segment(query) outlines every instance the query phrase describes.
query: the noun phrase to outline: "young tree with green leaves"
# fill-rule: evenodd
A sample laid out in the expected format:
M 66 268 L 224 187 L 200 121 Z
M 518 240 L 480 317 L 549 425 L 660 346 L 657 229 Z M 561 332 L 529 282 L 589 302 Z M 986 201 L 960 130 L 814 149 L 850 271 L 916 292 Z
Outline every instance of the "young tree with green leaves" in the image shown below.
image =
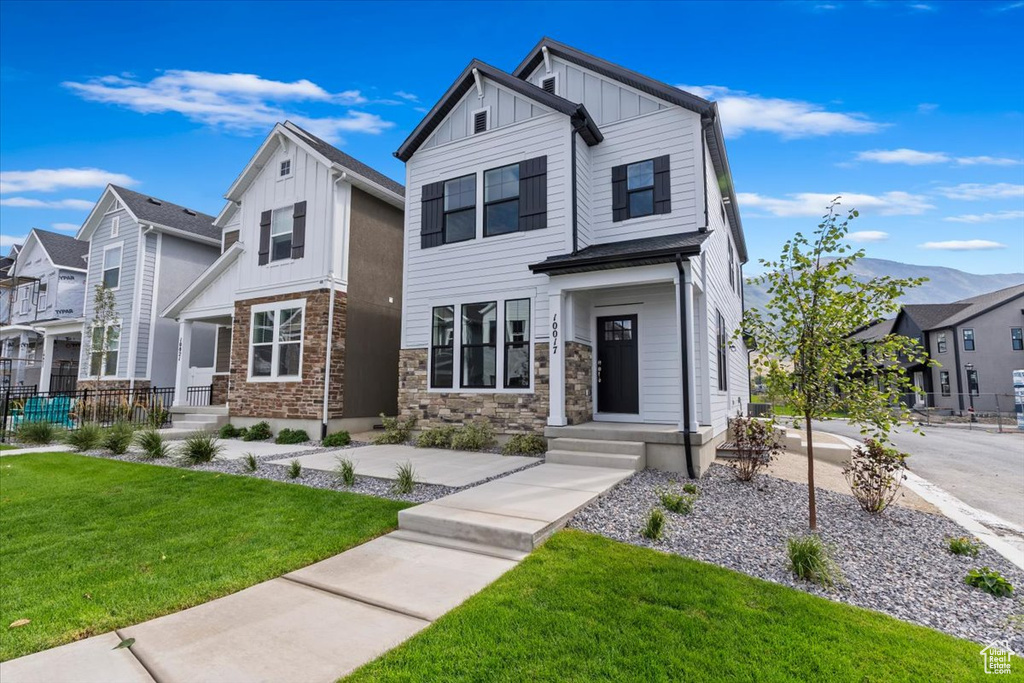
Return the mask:
M 103 285 L 96 285 L 94 296 L 94 307 L 89 339 L 90 374 L 97 377 L 103 377 L 106 373 L 107 360 L 110 350 L 116 346 L 119 339 L 120 332 L 115 304 L 116 304 L 114 292 L 109 288 Z
M 884 442 L 890 430 L 910 415 L 900 398 L 916 390 L 903 364 L 928 363 L 924 350 L 916 340 L 892 334 L 867 344 L 850 337 L 853 332 L 899 311 L 899 300 L 907 289 L 920 285 L 925 278 L 903 279 L 885 276 L 864 280 L 855 279 L 849 268 L 865 254 L 863 250 L 854 251 L 846 241 L 849 223 L 858 216 L 857 210 L 841 211 L 839 196 L 830 203 L 811 239 L 799 232 L 783 246 L 779 261 L 759 260 L 766 272 L 750 281 L 765 285 L 770 299 L 764 310 L 753 308 L 744 312 L 742 331 L 755 338 L 759 353 L 752 359 L 753 371 L 764 379 L 771 397 L 792 407 L 803 420 L 807 438 L 809 528 L 814 531 L 817 526 L 814 480 L 814 451 L 812 421 L 842 411 L 865 432 Z

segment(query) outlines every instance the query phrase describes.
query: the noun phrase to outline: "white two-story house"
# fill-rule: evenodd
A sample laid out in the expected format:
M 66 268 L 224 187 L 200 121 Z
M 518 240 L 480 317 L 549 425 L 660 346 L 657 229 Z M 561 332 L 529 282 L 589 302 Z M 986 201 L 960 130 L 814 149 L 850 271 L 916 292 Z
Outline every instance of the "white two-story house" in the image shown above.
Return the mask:
M 186 354 L 204 344 L 215 355 L 212 404 L 223 406 L 231 422 L 244 427 L 266 419 L 275 431 L 282 428 L 304 429 L 313 439 L 336 429 L 363 430 L 377 422 L 380 413 L 395 414 L 401 301 L 404 187 L 290 122 L 277 124 L 226 193 L 227 204 L 214 222 L 221 239 L 221 256 L 172 302 L 162 309 L 163 315 L 178 322 L 180 349 L 176 405 L 185 405 Z M 196 339 L 196 329 L 203 324 L 218 326 L 216 341 Z
M 545 38 L 510 75 L 474 59 L 395 153 L 406 165 L 405 266 L 399 402 L 403 416 L 418 418 L 420 427 L 485 418 L 502 433 L 544 432 L 553 437 L 570 436 L 569 425 L 586 425 L 591 436 L 606 438 L 629 423 L 647 444 L 646 465 L 697 474 L 713 459 L 715 444 L 725 438 L 728 416 L 745 410 L 749 397 L 747 349 L 734 337 L 743 311 L 742 266 L 748 258 L 717 109 L 712 102 Z

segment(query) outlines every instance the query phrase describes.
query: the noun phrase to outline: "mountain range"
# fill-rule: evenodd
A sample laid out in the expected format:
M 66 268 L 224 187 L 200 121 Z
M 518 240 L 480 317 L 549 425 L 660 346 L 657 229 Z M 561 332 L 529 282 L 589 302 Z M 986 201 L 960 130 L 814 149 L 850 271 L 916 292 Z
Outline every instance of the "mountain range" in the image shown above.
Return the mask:
M 902 304 L 927 304 L 951 302 L 1011 286 L 1024 283 L 1024 273 L 990 274 L 974 274 L 947 267 L 916 265 L 875 258 L 860 258 L 851 269 L 856 278 L 865 279 L 880 276 L 903 278 L 925 277 L 929 280 L 920 286 L 907 291 L 901 301 Z M 768 301 L 764 286 L 747 282 L 744 291 L 746 308 L 764 308 Z

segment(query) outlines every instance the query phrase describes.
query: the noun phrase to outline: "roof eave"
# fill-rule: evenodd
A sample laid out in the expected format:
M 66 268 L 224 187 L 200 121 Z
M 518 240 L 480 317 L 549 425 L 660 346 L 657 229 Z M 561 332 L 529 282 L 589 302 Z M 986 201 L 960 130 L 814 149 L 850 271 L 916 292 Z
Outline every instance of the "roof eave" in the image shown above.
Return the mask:
M 688 257 L 700 254 L 703 246 L 699 243 L 691 246 L 668 248 L 633 254 L 627 254 L 603 256 L 551 263 L 542 262 L 530 265 L 530 270 L 536 274 L 560 275 L 587 270 L 596 270 L 620 268 L 671 262 L 678 256 Z

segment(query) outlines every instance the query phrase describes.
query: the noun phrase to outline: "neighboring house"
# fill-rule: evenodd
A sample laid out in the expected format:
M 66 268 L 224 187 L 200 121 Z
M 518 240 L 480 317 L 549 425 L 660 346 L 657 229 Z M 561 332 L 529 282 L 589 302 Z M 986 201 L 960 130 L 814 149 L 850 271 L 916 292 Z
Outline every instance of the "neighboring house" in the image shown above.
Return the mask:
M 88 243 L 63 234 L 33 228 L 23 245 L 6 259 L 0 277 L 3 305 L 0 315 L 0 354 L 3 360 L 3 384 L 35 386 L 42 392 L 75 390 L 80 349 Z
M 225 195 L 228 203 L 214 222 L 222 236 L 222 256 L 163 311 L 163 315 L 178 320 L 181 349 L 194 353 L 201 343 L 194 331 L 201 322 L 218 326 L 212 403 L 227 406 L 232 423 L 245 426 L 267 419 L 275 430 L 285 427 L 305 429 L 314 438 L 329 430 L 370 428 L 381 412 L 394 414 L 396 402 L 401 295 L 404 187 L 290 122 L 277 124 Z M 187 402 L 179 381 L 178 406 Z M 188 366 L 178 363 L 179 378 L 186 376 Z
M 906 367 L 916 388 L 925 394 L 908 396 L 906 401 L 911 407 L 932 408 L 963 414 L 967 410 L 1012 412 L 1014 408 L 1013 370 L 1024 369 L 1024 285 L 1018 285 L 950 303 L 904 305 L 894 317 L 877 323 L 854 334 L 853 338 L 868 342 L 893 333 L 915 339 L 926 349 L 928 357 L 936 363 L 934 367 L 918 364 Z
M 212 225 L 213 217 L 173 203 L 109 184 L 77 235 L 90 244 L 86 285 L 83 332 L 85 336 L 79 366 L 79 388 L 100 389 L 138 389 L 174 387 L 178 336 L 177 324 L 159 316 L 159 312 L 207 269 L 220 255 L 220 231 Z M 115 302 L 116 321 L 110 334 L 96 324 L 95 292 L 102 285 L 112 290 Z M 207 343 L 197 344 L 197 352 L 185 363 L 199 367 L 209 367 L 213 365 L 212 347 L 215 331 L 214 326 L 202 325 L 194 331 Z
M 714 444 L 724 439 L 729 415 L 745 411 L 749 396 L 747 349 L 733 334 L 740 325 L 743 307 L 742 268 L 748 256 L 716 106 L 704 99 L 545 38 L 511 75 L 474 59 L 395 153 L 406 165 L 406 224 L 404 298 L 399 405 L 404 416 L 418 418 L 420 428 L 484 417 L 502 434 L 532 432 L 566 437 L 566 424 L 628 422 L 644 426 L 648 465 L 680 471 L 700 472 L 714 456 Z M 655 457 L 654 442 L 680 446 Z

